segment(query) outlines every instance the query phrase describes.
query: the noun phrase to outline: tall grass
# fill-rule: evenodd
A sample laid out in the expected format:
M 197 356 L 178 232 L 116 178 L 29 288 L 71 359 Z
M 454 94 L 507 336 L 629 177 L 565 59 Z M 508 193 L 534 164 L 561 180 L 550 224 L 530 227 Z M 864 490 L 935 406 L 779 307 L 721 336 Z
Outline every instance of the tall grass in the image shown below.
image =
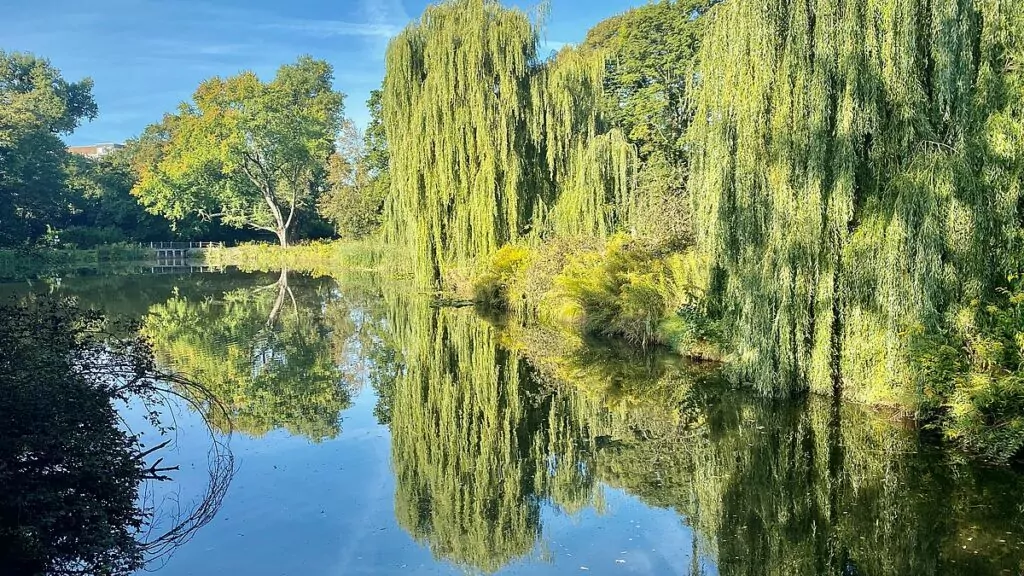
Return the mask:
M 258 243 L 245 244 L 234 247 L 218 247 L 205 250 L 202 257 L 204 264 L 215 266 L 233 266 L 246 271 L 261 271 L 286 269 L 304 272 L 316 277 L 334 275 L 342 271 L 378 271 L 398 274 L 403 271 L 403 256 L 371 240 L 355 241 L 318 241 L 281 248 L 278 244 Z

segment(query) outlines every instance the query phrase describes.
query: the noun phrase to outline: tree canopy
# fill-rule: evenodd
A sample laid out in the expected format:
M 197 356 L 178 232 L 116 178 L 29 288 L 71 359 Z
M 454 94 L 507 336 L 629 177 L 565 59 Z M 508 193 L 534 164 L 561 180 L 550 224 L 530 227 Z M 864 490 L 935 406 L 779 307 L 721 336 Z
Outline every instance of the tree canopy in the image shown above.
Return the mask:
M 383 124 L 382 95 L 381 90 L 373 90 L 366 104 L 370 112 L 370 123 L 362 134 L 351 120 L 344 120 L 336 151 L 329 159 L 327 181 L 328 188 L 318 201 L 318 214 L 333 222 L 339 236 L 346 239 L 359 239 L 375 234 L 381 227 L 385 199 L 390 188 L 389 163 L 387 140 Z
M 0 245 L 15 245 L 35 241 L 47 231 L 47 226 L 67 211 L 65 176 L 63 165 L 67 154 L 61 135 L 70 134 L 82 121 L 94 118 L 98 113 L 92 94 L 92 81 L 88 79 L 69 83 L 48 60 L 26 53 L 0 51 Z
M 384 125 L 390 148 L 391 192 L 385 214 L 390 239 L 409 246 L 418 264 L 417 278 L 438 286 L 458 269 L 468 267 L 506 243 L 547 234 L 605 234 L 624 219 L 621 210 L 633 177 L 635 152 L 618 130 L 608 130 L 598 106 L 603 80 L 603 57 L 568 48 L 546 63 L 537 60 L 538 28 L 523 11 L 505 8 L 494 0 L 458 0 L 429 7 L 419 22 L 411 24 L 389 44 L 383 94 Z
M 692 127 L 693 167 L 690 183 L 700 248 L 711 256 L 716 276 L 714 297 L 729 325 L 735 375 L 767 393 L 786 394 L 810 388 L 868 402 L 898 404 L 913 410 L 923 400 L 908 361 L 909 338 L 916 333 L 942 331 L 963 304 L 992 292 L 1019 263 L 1024 156 L 1021 152 L 1024 10 L 1019 2 L 972 0 L 877 2 L 855 0 L 767 4 L 742 0 L 721 3 L 706 16 L 712 20 L 701 50 L 697 100 Z
M 249 71 L 227 78 L 214 77 L 200 84 L 191 102 L 182 104 L 177 113 L 165 115 L 163 121 L 149 127 L 140 139 L 141 149 L 135 161 L 140 178 L 133 192 L 150 212 L 178 221 L 190 215 L 221 219 L 227 225 L 274 232 L 282 246 L 287 246 L 298 213 L 311 207 L 322 190 L 327 162 L 341 125 L 344 95 L 332 89 L 333 68 L 324 61 L 301 56 L 295 63 L 282 66 L 273 80 L 265 82 Z

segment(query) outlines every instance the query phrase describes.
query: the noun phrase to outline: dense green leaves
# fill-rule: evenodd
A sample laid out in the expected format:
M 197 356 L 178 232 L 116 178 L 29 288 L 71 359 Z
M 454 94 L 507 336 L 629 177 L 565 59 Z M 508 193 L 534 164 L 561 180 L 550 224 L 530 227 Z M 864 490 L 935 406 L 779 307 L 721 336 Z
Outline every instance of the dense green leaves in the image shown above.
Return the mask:
M 471 266 L 480 257 L 532 233 L 606 233 L 622 220 L 617 204 L 621 204 L 633 176 L 633 151 L 618 132 L 606 133 L 597 105 L 602 85 L 603 63 L 601 57 L 567 49 L 545 64 L 537 60 L 538 31 L 524 12 L 504 8 L 493 0 L 458 0 L 429 7 L 420 22 L 411 25 L 389 45 L 383 95 L 384 121 L 391 152 L 391 188 L 386 215 L 391 239 L 407 245 L 416 255 L 418 278 L 438 286 L 458 268 Z
M 67 211 L 65 177 L 63 166 L 67 153 L 60 135 L 71 133 L 82 121 L 96 117 L 97 109 L 91 93 L 92 81 L 87 79 L 69 84 L 47 60 L 26 53 L 7 53 L 0 50 L 0 245 L 13 245 L 33 242 L 47 232 L 47 224 L 56 223 Z
M 168 221 L 147 213 L 130 192 L 135 183 L 135 175 L 130 165 L 130 150 L 119 150 L 95 160 L 71 154 L 66 160 L 67 185 L 71 193 L 69 200 L 71 211 L 66 223 L 59 231 L 58 236 L 60 245 L 82 248 L 91 248 L 97 245 L 129 241 L 158 241 L 171 237 Z
M 275 233 L 282 245 L 286 247 L 297 213 L 313 205 L 342 121 L 343 95 L 333 90 L 331 65 L 305 56 L 293 64 L 282 66 L 273 80 L 265 83 L 248 71 L 226 79 L 212 78 L 199 85 L 191 103 L 182 104 L 177 114 L 167 115 L 161 123 L 149 127 L 141 139 L 141 151 L 135 162 L 141 178 L 133 192 L 150 211 L 176 221 L 195 214 L 208 218 L 220 218 L 229 226 L 254 228 Z
M 1020 73 L 1022 6 L 1019 1 L 876 2 L 854 0 L 839 2 L 791 3 L 726 2 L 705 16 L 713 19 L 702 47 L 695 118 L 692 125 L 693 169 L 690 182 L 700 247 L 712 257 L 719 276 L 717 297 L 725 313 L 734 352 L 733 373 L 767 393 L 841 390 L 849 399 L 914 407 L 919 403 L 908 365 L 906 334 L 913 328 L 940 330 L 946 313 L 991 292 L 1018 252 L 1021 222 Z
M 521 236 L 532 215 L 529 166 L 524 157 L 529 147 L 528 115 L 530 98 L 530 74 L 536 63 L 537 34 L 524 12 L 505 9 L 492 0 L 458 0 L 428 7 L 421 20 L 410 25 L 389 43 L 383 91 L 384 122 L 391 153 L 392 192 L 387 210 L 390 237 L 416 252 L 420 279 L 437 284 L 450 266 L 469 264 L 471 260 Z

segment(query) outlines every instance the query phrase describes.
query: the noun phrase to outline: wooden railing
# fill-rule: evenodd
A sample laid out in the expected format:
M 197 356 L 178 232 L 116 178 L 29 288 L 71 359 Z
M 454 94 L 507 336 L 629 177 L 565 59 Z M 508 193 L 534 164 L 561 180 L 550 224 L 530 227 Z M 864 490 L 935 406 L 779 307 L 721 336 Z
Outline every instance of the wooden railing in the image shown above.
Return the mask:
M 147 248 L 159 250 L 177 250 L 200 249 L 221 247 L 225 246 L 223 242 L 197 241 L 199 242 L 150 242 Z M 147 247 L 144 243 L 142 247 Z

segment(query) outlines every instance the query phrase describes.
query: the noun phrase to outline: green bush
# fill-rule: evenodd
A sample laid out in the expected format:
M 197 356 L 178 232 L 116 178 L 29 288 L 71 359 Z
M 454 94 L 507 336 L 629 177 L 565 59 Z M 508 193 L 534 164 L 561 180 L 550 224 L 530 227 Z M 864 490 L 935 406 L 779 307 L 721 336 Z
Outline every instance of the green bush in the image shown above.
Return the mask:
M 663 260 L 657 258 L 649 249 L 618 234 L 612 238 L 603 250 L 586 252 L 571 258 L 563 270 L 554 280 L 554 286 L 543 303 L 542 317 L 555 322 L 576 325 L 585 333 L 619 337 L 643 346 L 656 342 L 657 326 L 666 315 L 674 295 L 670 273 Z
M 1014 274 L 989 302 L 974 302 L 949 322 L 951 328 L 946 332 L 920 330 L 912 336 L 911 350 L 923 409 L 939 415 L 946 434 L 991 461 L 1004 463 L 1020 455 L 1024 447 L 1024 327 L 1024 278 Z
M 493 308 L 508 309 L 510 300 L 509 289 L 529 261 L 531 254 L 529 249 L 520 245 L 506 245 L 499 250 L 490 258 L 485 272 L 473 281 L 473 298 L 475 302 Z

